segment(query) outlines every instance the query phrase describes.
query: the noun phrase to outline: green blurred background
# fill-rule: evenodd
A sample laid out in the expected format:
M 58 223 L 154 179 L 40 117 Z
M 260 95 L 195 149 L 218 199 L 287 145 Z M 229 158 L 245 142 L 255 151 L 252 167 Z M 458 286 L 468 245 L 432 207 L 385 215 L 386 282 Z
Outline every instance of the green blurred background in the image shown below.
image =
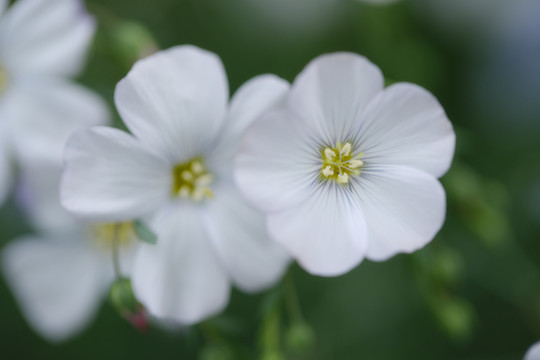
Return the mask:
M 111 104 L 115 84 L 125 75 L 137 57 L 153 49 L 191 43 L 219 54 L 227 70 L 232 91 L 256 74 L 273 73 L 291 81 L 311 59 L 323 53 L 346 50 L 362 54 L 380 66 L 388 82 L 408 81 L 420 84 L 435 94 L 446 110 L 457 131 L 457 154 L 452 169 L 442 180 L 448 193 L 448 216 L 443 230 L 428 247 L 412 255 L 399 255 L 381 264 L 366 261 L 348 274 L 337 278 L 313 277 L 294 265 L 286 284 L 254 297 L 235 291 L 225 313 L 195 328 L 172 331 L 154 327 L 143 335 L 132 328 L 105 302 L 96 319 L 85 332 L 62 344 L 49 344 L 29 329 L 4 281 L 0 279 L 0 357 L 4 359 L 155 359 L 168 358 L 209 360 L 256 359 L 264 352 L 272 360 L 269 352 L 277 341 L 288 359 L 471 359 L 521 359 L 527 348 L 540 337 L 540 20 L 540 2 L 535 0 L 410 0 L 386 6 L 369 5 L 355 0 L 89 0 L 86 7 L 98 18 L 99 28 L 85 71 L 79 81 L 101 94 Z M 291 343 L 290 320 L 283 296 L 289 296 L 293 278 L 304 318 L 315 332 L 315 343 L 303 351 L 295 351 Z M 0 246 L 32 230 L 12 200 L 0 210 Z

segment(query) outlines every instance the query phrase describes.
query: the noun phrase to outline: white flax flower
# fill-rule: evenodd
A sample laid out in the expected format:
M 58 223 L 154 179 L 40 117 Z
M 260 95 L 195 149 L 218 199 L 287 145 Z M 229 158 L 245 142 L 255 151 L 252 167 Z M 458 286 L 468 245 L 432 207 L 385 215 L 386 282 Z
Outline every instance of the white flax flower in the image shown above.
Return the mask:
M 441 106 L 429 92 L 413 84 L 399 83 L 383 89 L 384 79 L 378 67 L 359 55 L 348 53 L 336 53 L 321 56 L 312 61 L 297 77 L 282 108 L 269 111 L 247 131 L 236 160 L 235 175 L 239 188 L 256 208 L 267 213 L 267 226 L 272 237 L 292 254 L 306 270 L 313 274 L 328 276 L 343 274 L 357 265 L 365 258 L 381 261 L 401 252 L 413 252 L 430 242 L 443 224 L 445 216 L 445 193 L 437 178 L 444 174 L 450 166 L 455 146 L 455 134 Z
M 7 10 L 7 1 L 0 0 L 0 202 L 7 192 L 11 172 L 8 159 L 22 151 L 31 156 L 28 151 L 36 150 L 35 155 L 40 156 L 51 151 L 57 152 L 59 148 L 58 144 L 52 147 L 44 146 L 53 143 L 46 140 L 52 129 L 59 130 L 43 121 L 42 114 L 51 111 L 58 112 L 58 108 L 70 103 L 74 108 L 80 104 L 97 103 L 95 95 L 82 87 L 70 82 L 66 79 L 78 74 L 84 63 L 85 55 L 95 30 L 95 20 L 85 12 L 83 0 L 18 0 Z M 24 117 L 20 112 L 27 112 L 29 107 L 35 112 L 35 117 Z M 80 109 L 81 113 L 87 109 L 98 108 L 100 104 Z
M 238 192 L 232 178 L 233 157 L 241 137 L 251 122 L 280 99 L 289 88 L 286 82 L 273 76 L 259 76 L 242 85 L 228 105 L 228 83 L 221 61 L 213 54 L 192 46 L 179 46 L 157 53 L 137 62 L 128 74 L 117 86 L 115 96 L 116 106 L 131 134 L 111 128 L 97 127 L 74 135 L 68 143 L 65 169 L 62 187 L 62 202 L 68 210 L 80 217 L 102 221 L 117 222 L 152 214 L 151 226 L 158 236 L 157 245 L 142 244 L 135 260 L 132 280 L 136 296 L 152 315 L 186 324 L 195 323 L 222 310 L 227 305 L 231 281 L 244 291 L 256 291 L 272 285 L 280 278 L 288 263 L 288 258 L 282 249 L 267 237 L 263 216 L 248 206 Z

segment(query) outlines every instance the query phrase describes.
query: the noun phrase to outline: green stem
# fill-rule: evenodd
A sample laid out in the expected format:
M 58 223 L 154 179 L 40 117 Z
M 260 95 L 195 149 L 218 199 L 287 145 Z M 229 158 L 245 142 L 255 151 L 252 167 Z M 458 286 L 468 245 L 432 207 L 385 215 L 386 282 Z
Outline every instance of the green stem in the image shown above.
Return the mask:
M 291 321 L 296 322 L 303 323 L 304 319 L 302 313 L 300 304 L 298 298 L 294 281 L 291 270 L 290 269 L 284 280 L 284 292 L 285 304 Z

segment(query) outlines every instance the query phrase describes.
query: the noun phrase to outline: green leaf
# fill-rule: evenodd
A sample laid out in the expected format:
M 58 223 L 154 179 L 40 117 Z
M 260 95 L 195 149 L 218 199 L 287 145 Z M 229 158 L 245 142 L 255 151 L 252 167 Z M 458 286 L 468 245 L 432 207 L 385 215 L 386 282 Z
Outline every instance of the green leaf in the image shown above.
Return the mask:
M 140 240 L 147 243 L 152 244 L 156 244 L 158 238 L 156 234 L 150 229 L 141 221 L 139 220 L 135 220 L 133 224 L 133 225 L 135 232 Z

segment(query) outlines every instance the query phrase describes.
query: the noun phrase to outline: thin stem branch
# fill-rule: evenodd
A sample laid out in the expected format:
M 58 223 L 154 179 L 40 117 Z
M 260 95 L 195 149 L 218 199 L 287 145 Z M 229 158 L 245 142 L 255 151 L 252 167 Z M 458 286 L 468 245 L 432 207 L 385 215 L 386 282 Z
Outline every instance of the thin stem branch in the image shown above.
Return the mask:
M 112 256 L 115 275 L 118 280 L 122 277 L 121 272 L 120 266 L 119 251 L 119 238 L 118 240 L 119 232 L 119 225 L 115 225 L 114 229 L 114 233 L 112 245 Z
M 284 292 L 285 304 L 291 320 L 297 322 L 304 322 L 304 319 L 302 313 L 295 286 L 294 281 L 291 270 L 290 269 L 284 280 Z

